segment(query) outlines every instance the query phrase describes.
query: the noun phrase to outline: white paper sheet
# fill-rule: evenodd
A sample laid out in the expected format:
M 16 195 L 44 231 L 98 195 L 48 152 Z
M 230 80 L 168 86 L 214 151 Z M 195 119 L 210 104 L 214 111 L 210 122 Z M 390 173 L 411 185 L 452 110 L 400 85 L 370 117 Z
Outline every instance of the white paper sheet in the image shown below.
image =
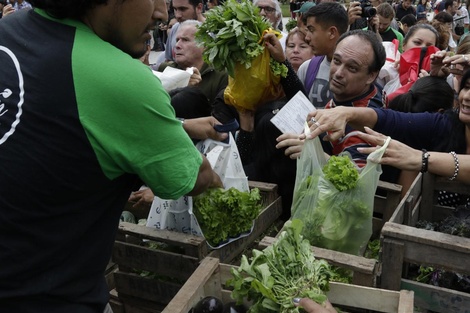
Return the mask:
M 283 107 L 270 121 L 283 133 L 290 133 L 301 134 L 304 129 L 304 125 L 308 114 L 316 109 L 306 96 L 300 91 L 290 100 Z
M 160 79 L 165 90 L 168 92 L 174 89 L 188 86 L 189 81 L 191 76 L 193 72 L 192 68 L 188 68 L 191 70 L 183 70 L 167 66 L 163 72 L 151 71 Z

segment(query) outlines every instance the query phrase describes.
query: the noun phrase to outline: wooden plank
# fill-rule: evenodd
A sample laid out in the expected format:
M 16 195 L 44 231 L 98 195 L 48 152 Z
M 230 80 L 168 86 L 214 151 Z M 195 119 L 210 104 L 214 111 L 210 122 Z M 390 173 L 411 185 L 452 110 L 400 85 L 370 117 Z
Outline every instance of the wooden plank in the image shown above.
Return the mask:
M 414 302 L 417 307 L 441 313 L 470 313 L 470 294 L 453 290 L 425 284 L 405 279 L 402 279 L 401 286 L 403 289 L 412 290 L 414 293 Z
M 386 223 L 382 231 L 382 235 L 386 237 L 391 237 L 408 242 L 414 242 L 433 247 L 438 247 L 447 250 L 452 250 L 465 253 L 470 255 L 470 239 L 451 235 L 433 231 L 431 231 L 394 223 Z
M 352 285 L 348 284 L 332 282 L 330 285 L 330 290 L 327 295 L 330 302 L 339 305 L 371 310 L 379 312 L 395 313 L 398 312 L 398 308 L 400 293 L 388 290 L 380 289 L 369 287 Z M 367 302 L 363 300 L 367 298 Z
M 251 234 L 246 237 L 242 238 L 227 245 L 219 249 L 213 250 L 210 254 L 211 257 L 219 258 L 221 262 L 229 263 L 231 261 L 241 254 L 248 245 L 253 242 L 261 236 L 279 217 L 282 213 L 282 202 L 281 197 L 279 197 L 263 210 L 260 214 L 255 221 L 255 225 Z
M 403 270 L 403 257 L 405 248 L 402 242 L 387 238 L 382 239 L 382 253 L 381 251 L 382 270 L 379 287 L 387 289 L 392 290 L 399 290 L 401 277 Z
M 176 283 L 155 279 L 151 279 L 139 276 L 138 274 L 127 273 L 118 271 L 115 275 L 116 290 L 118 291 L 119 298 L 122 298 L 124 303 L 123 294 L 141 299 L 163 304 L 167 304 L 177 293 L 183 284 L 181 283 Z
M 120 267 L 124 266 L 130 268 L 134 268 L 152 272 L 156 274 L 176 278 L 174 279 L 184 280 L 188 279 L 194 271 L 199 266 L 199 261 L 197 258 L 161 250 L 157 250 L 122 242 L 116 241 L 112 253 L 114 262 L 118 263 Z
M 422 188 L 422 175 L 420 172 L 413 182 L 409 189 L 398 205 L 397 208 L 394 213 L 391 217 L 389 221 L 392 222 L 401 224 L 404 223 L 403 216 L 404 218 L 404 209 L 405 203 L 410 196 L 412 196 L 415 202 L 419 197 L 420 197 Z
M 184 249 L 184 254 L 202 259 L 204 257 L 208 254 L 208 247 L 203 237 L 166 230 L 162 230 L 135 224 L 125 222 L 121 222 L 119 225 L 118 231 L 141 239 L 147 239 L 166 243 L 172 245 L 176 245 Z

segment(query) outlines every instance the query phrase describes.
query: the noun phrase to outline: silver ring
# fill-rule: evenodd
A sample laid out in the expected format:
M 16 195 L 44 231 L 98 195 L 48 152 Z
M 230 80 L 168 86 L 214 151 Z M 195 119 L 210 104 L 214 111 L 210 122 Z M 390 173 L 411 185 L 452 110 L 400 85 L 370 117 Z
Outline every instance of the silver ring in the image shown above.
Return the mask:
M 466 63 L 467 62 L 468 64 L 468 57 L 466 55 L 462 55 L 462 56 Z
M 317 129 L 318 128 L 320 127 L 320 123 L 313 117 L 310 119 L 313 124 L 316 125 Z

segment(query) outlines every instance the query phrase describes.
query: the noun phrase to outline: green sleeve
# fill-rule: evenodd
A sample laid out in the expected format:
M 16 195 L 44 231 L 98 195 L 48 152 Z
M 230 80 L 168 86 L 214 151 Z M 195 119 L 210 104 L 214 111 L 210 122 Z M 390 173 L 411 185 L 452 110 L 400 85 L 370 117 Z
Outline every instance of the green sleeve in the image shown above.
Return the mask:
M 145 65 L 110 45 L 88 34 L 78 33 L 73 54 L 73 72 L 77 103 L 80 119 L 82 124 L 104 173 L 110 180 L 126 173 L 137 174 L 160 198 L 175 199 L 191 191 L 194 187 L 202 160 L 202 156 L 197 150 L 177 119 L 171 106 L 169 96 L 164 90 L 160 82 Z M 84 47 L 93 44 L 95 55 L 84 55 Z

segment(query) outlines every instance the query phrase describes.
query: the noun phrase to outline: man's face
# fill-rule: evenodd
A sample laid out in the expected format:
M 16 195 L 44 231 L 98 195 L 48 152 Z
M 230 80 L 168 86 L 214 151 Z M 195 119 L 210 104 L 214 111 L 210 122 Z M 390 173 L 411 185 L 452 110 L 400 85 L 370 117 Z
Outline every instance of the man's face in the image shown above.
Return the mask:
M 408 9 L 411 5 L 411 0 L 403 0 L 402 5 L 404 9 Z
M 337 46 L 334 53 L 330 68 L 330 90 L 337 101 L 348 101 L 363 94 L 369 90 L 370 86 L 376 78 L 377 73 L 373 72 L 369 73 L 368 67 L 373 62 L 374 54 L 371 44 L 357 36 L 353 35 L 342 40 Z
M 316 23 L 316 17 L 309 17 L 307 20 L 306 30 L 306 35 L 305 39 L 309 44 L 312 48 L 315 55 L 326 55 L 330 54 L 333 48 L 332 45 L 335 44 L 331 42 L 331 33 L 329 29 L 324 29 L 320 24 Z
M 187 67 L 198 66 L 202 61 L 203 47 L 198 47 L 195 40 L 195 34 L 197 30 L 196 25 L 187 25 L 179 28 L 176 34 L 175 57 L 175 61 L 181 69 L 186 69 Z
M 451 12 L 448 12 L 452 15 L 455 15 L 459 7 L 459 3 L 457 1 L 453 1 L 453 4 L 451 8 Z
M 187 20 L 192 20 L 190 19 L 196 20 L 198 19 L 197 12 L 197 7 L 195 7 L 189 3 L 189 0 L 173 0 L 173 7 L 176 20 L 180 23 L 181 23 Z
M 270 21 L 273 26 L 276 24 L 278 19 L 275 4 L 270 0 L 261 0 L 259 1 L 258 1 L 257 5 L 260 9 L 260 15 L 266 18 L 266 19 Z
M 113 1 L 106 5 L 99 5 L 85 16 L 86 22 L 94 31 L 99 37 L 135 58 L 139 58 L 146 52 L 147 48 L 146 42 L 150 40 L 152 35 L 149 33 L 155 29 L 157 12 L 159 12 L 157 5 L 157 1 L 151 0 L 129 0 L 118 3 Z
M 387 18 L 380 16 L 382 15 L 377 15 L 377 16 L 379 20 L 379 32 L 382 33 L 386 31 L 390 25 L 392 20 L 392 18 Z

